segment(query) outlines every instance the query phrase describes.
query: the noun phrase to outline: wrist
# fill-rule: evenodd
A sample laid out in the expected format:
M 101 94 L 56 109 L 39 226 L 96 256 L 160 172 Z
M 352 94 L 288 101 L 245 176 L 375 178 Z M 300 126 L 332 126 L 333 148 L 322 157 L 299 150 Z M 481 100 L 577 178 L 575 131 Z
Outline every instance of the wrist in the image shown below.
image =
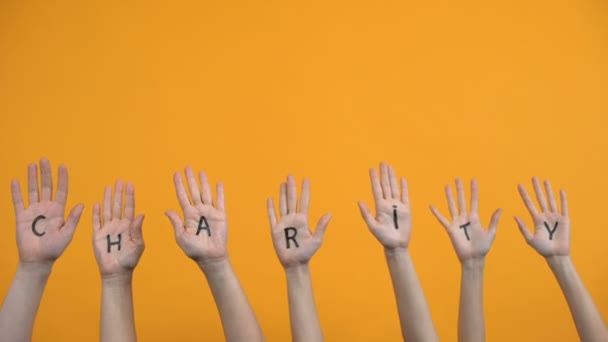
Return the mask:
M 461 260 L 461 266 L 463 271 L 476 270 L 483 270 L 485 266 L 485 256 L 481 256 L 479 257 L 474 257 Z
M 200 269 L 207 275 L 211 275 L 231 269 L 231 265 L 228 257 L 223 257 L 214 259 L 196 261 Z
M 48 277 L 52 270 L 54 263 L 53 261 L 31 262 L 26 262 L 20 261 L 18 267 L 18 272 L 29 275 L 44 277 Z
M 555 269 L 562 268 L 571 264 L 572 263 L 571 259 L 569 255 L 552 255 L 554 256 L 549 256 L 545 257 L 545 259 L 550 268 Z
M 384 251 L 386 257 L 391 257 L 403 255 L 409 255 L 409 249 L 406 247 L 386 247 L 385 246 Z
M 102 278 L 102 285 L 105 287 L 113 287 L 130 286 L 132 283 L 132 278 L 133 274 L 131 270 L 131 272 L 127 272 L 112 274 L 102 275 L 101 280 Z

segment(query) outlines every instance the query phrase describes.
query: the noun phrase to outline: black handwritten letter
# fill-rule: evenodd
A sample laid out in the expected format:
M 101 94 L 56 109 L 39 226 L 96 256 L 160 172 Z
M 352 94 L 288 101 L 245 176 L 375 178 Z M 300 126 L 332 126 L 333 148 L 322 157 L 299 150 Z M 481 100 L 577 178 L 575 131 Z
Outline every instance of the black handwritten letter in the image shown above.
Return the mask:
M 299 248 L 299 245 L 296 239 L 295 238 L 297 234 L 297 232 L 296 228 L 292 227 L 288 227 L 284 229 L 284 230 L 286 241 L 286 248 L 289 249 L 290 247 L 290 240 L 292 240 L 297 248 Z M 293 232 L 293 235 L 290 235 L 289 232 Z
M 393 216 L 395 229 L 399 229 L 397 218 L 397 206 L 395 205 L 393 205 Z
M 470 238 L 468 234 L 467 227 L 472 223 L 468 222 L 467 223 L 459 226 L 461 229 L 464 229 L 465 237 L 466 235 L 467 240 L 470 240 Z
M 205 217 L 203 216 L 201 216 L 196 234 L 198 236 L 202 230 L 206 230 L 209 237 L 211 235 L 210 227 Z
M 39 220 L 42 220 L 47 218 L 43 215 L 38 215 L 34 220 L 32 224 L 32 231 L 36 236 L 41 237 L 47 233 L 45 232 L 40 232 L 36 230 L 36 225 Z
M 558 222 L 555 222 L 555 224 L 553 230 L 552 230 L 547 222 L 544 222 L 544 225 L 547 230 L 549 233 L 549 239 L 552 240 L 554 234 L 558 226 Z
M 121 248 L 121 235 L 119 232 L 118 236 L 118 240 L 113 242 L 111 241 L 109 233 L 107 236 L 107 253 L 110 253 L 111 251 L 111 246 L 113 245 L 117 245 L 117 248 L 119 252 Z

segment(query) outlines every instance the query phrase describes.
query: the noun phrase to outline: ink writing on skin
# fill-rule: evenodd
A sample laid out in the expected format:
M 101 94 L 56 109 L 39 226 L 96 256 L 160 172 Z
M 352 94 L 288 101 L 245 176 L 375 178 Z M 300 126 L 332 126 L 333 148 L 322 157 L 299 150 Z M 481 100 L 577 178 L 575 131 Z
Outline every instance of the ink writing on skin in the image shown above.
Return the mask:
M 554 234 L 558 226 L 558 222 L 555 222 L 554 228 L 552 230 L 550 227 L 548 223 L 546 222 L 544 222 L 544 225 L 547 230 L 549 233 L 549 239 L 552 240 Z
M 467 227 L 472 223 L 468 222 L 467 223 L 459 226 L 461 229 L 464 229 L 465 237 L 466 235 L 467 240 L 470 240 L 470 238 L 468 234 Z
M 397 206 L 395 205 L 393 205 L 393 217 L 395 229 L 399 229 L 397 218 Z
M 121 249 L 121 235 L 120 233 L 116 236 L 118 236 L 118 240 L 116 241 L 111 241 L 110 235 L 108 233 L 107 238 L 107 253 L 110 253 L 111 251 L 111 247 L 114 245 L 116 245 L 119 252 Z
M 296 248 L 299 248 L 299 245 L 296 239 L 295 238 L 297 234 L 297 232 L 296 228 L 292 227 L 288 227 L 284 229 L 284 230 L 286 242 L 286 247 L 288 250 L 291 246 L 290 243 L 290 239 L 295 244 Z M 290 236 L 290 232 L 294 234 Z
M 41 232 L 37 231 L 36 228 L 36 224 L 41 220 L 45 219 L 47 218 L 43 215 L 40 215 L 36 217 L 32 223 L 32 231 L 36 236 L 41 237 L 47 233 L 45 231 Z
M 206 230 L 208 236 L 211 236 L 211 232 L 210 227 L 205 217 L 203 216 L 202 215 L 199 221 L 198 228 L 196 233 L 197 237 L 201 232 L 202 230 Z

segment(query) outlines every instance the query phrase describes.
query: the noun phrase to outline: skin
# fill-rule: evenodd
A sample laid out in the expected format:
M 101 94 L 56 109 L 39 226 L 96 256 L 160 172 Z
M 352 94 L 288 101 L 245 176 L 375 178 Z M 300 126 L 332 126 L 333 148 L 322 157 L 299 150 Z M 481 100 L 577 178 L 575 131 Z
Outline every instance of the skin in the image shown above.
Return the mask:
M 195 178 L 193 170 L 188 166 L 185 170 L 189 193 L 183 183 L 182 176 L 178 172 L 174 176 L 174 183 L 177 197 L 183 212 L 183 218 L 176 212 L 167 210 L 166 214 L 173 226 L 177 243 L 188 257 L 195 261 L 204 274 L 211 290 L 220 315 L 226 340 L 230 342 L 245 341 L 265 341 L 264 337 L 258 322 L 231 264 L 227 249 L 227 219 L 224 200 L 224 188 L 222 183 L 217 183 L 217 197 L 214 203 L 206 174 L 199 172 L 200 185 Z M 199 223 L 202 215 L 206 218 L 211 235 L 208 235 L 207 230 L 203 230 L 197 235 Z
M 28 189 L 29 207 L 25 206 L 22 196 L 20 184 L 17 180 L 13 180 L 11 186 L 13 202 L 16 217 L 17 241 L 19 256 L 19 264 L 11 286 L 0 311 L 0 342 L 31 341 L 34 322 L 46 284 L 56 260 L 62 255 L 71 241 L 83 210 L 84 206 L 79 204 L 72 208 L 66 221 L 64 217 L 68 191 L 68 173 L 66 167 L 61 165 L 58 171 L 57 190 L 53 198 L 53 182 L 50 162 L 46 159 L 40 159 L 40 166 L 41 186 L 38 185 L 38 169 L 35 163 L 28 165 Z M 46 217 L 36 223 L 36 229 L 42 236 L 36 236 L 32 230 L 32 223 L 40 214 Z
M 370 177 L 376 210 L 375 217 L 364 202 L 359 201 L 359 207 L 363 218 L 372 234 L 383 246 L 387 263 L 391 277 L 399 314 L 403 339 L 409 342 L 416 341 L 437 341 L 438 338 L 426 300 L 409 253 L 409 247 L 411 232 L 411 214 L 407 181 L 403 178 L 398 182 L 397 177 L 393 168 L 384 163 L 380 163 L 380 177 L 376 169 L 370 169 Z M 397 230 L 394 220 L 394 210 L 397 211 Z
M 550 183 L 547 179 L 544 184 L 546 196 L 543 192 L 538 178 L 534 177 L 532 181 L 540 211 L 535 205 L 522 184 L 518 186 L 521 197 L 532 218 L 535 232 L 531 233 L 524 221 L 519 217 L 515 217 L 518 227 L 527 243 L 542 256 L 543 256 L 554 275 L 566 299 L 581 341 L 585 342 L 608 341 L 608 329 L 598 309 L 577 272 L 570 256 L 570 222 L 567 199 L 565 191 L 560 190 L 561 212 L 559 209 Z M 552 237 L 549 230 L 553 231 Z
M 292 340 L 298 342 L 307 341 L 323 341 L 324 339 L 317 312 L 312 285 L 309 263 L 314 254 L 318 251 L 322 244 L 325 232 L 331 218 L 330 214 L 323 215 L 318 222 L 314 233 L 310 230 L 308 220 L 308 212 L 310 204 L 310 184 L 308 180 L 303 181 L 300 199 L 298 204 L 296 182 L 294 176 L 288 176 L 287 181 L 281 184 L 279 198 L 279 212 L 280 216 L 277 220 L 273 198 L 267 199 L 267 206 L 273 244 L 278 258 L 285 271 L 287 283 Z M 291 240 L 289 249 L 287 246 L 285 228 L 296 228 L 296 237 L 297 245 Z
M 459 341 L 485 341 L 485 326 L 483 306 L 483 280 L 485 260 L 495 238 L 498 223 L 502 209 L 496 210 L 492 216 L 488 229 L 484 228 L 480 221 L 478 210 L 479 197 L 477 182 L 474 178 L 471 182 L 471 198 L 470 211 L 467 212 L 463 182 L 456 178 L 457 199 L 458 209 L 455 203 L 451 187 L 447 184 L 445 191 L 452 220 L 447 220 L 436 207 L 431 206 L 431 210 L 448 234 L 461 264 L 461 276 L 460 299 L 458 327 L 458 335 Z M 468 224 L 465 231 L 461 226 Z
M 96 259 L 99 267 L 102 283 L 102 294 L 100 336 L 102 342 L 119 341 L 137 341 L 134 321 L 134 315 L 132 289 L 133 272 L 139 261 L 145 248 L 142 233 L 143 214 L 135 217 L 135 197 L 134 188 L 131 183 L 127 183 L 126 190 L 123 186 L 123 182 L 119 180 L 115 183 L 113 199 L 111 187 L 106 187 L 105 191 L 102 212 L 99 202 L 95 204 L 93 210 L 93 245 Z M 119 233 L 121 235 L 120 242 L 120 251 L 117 245 L 110 245 L 110 252 L 108 252 L 108 234 L 111 242 L 117 242 Z M 123 214 L 123 195 L 124 197 L 124 210 Z

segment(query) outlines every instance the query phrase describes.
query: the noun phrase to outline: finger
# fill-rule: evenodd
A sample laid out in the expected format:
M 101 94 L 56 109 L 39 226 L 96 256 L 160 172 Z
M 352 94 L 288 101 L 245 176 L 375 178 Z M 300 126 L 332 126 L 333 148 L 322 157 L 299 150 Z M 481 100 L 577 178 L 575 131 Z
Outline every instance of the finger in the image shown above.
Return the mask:
M 527 242 L 529 243 L 532 241 L 533 237 L 533 236 L 530 232 L 525 224 L 519 217 L 515 216 L 515 220 L 517 223 L 519 229 L 522 234 Z
M 402 203 L 409 207 L 409 188 L 407 180 L 405 178 L 401 178 L 401 199 Z
M 466 200 L 464 188 L 462 180 L 459 178 L 457 178 L 456 181 L 457 196 L 459 211 L 460 209 L 460 215 L 466 215 L 467 211 L 466 204 Z
M 536 196 L 540 206 L 541 212 L 546 212 L 547 210 L 547 204 L 545 198 L 545 196 L 540 185 L 540 183 L 537 177 L 533 177 L 532 181 Z
M 115 219 L 122 219 L 122 215 L 123 209 L 122 211 L 123 199 L 123 185 L 122 180 L 117 180 L 115 184 L 113 201 L 112 218 Z
M 282 217 L 286 215 L 287 215 L 287 196 L 286 183 L 282 182 L 280 186 L 280 191 L 279 208 L 279 212 L 281 216 Z
M 94 232 L 98 231 L 102 228 L 102 224 L 100 214 L 100 205 L 99 203 L 95 203 L 93 207 L 93 213 L 92 217 L 93 225 Z
M 383 198 L 382 190 L 378 174 L 376 169 L 371 168 L 369 173 L 372 187 L 372 190 L 376 206 Z
M 391 191 L 388 170 L 387 164 L 383 162 L 381 163 L 380 164 L 380 178 L 383 195 L 383 199 L 388 199 L 392 198 L 392 193 Z
M 446 230 L 449 229 L 450 223 L 439 211 L 438 209 L 431 205 L 430 208 L 431 211 L 436 218 L 439 222 Z
M 452 220 L 454 220 L 457 216 L 458 218 L 458 214 L 454 200 L 451 187 L 450 185 L 446 185 L 445 188 L 445 192 L 448 203 L 448 205 Z
M 145 218 L 143 214 L 139 214 L 134 220 L 131 225 L 131 237 L 134 241 L 141 242 L 143 241 L 143 235 L 142 230 L 144 218 Z
M 202 204 L 202 200 L 198 185 L 193 171 L 191 167 L 187 167 L 185 170 L 186 180 L 189 187 L 190 193 L 192 199 L 192 203 L 195 205 L 198 204 Z
M 569 214 L 568 209 L 568 204 L 566 194 L 564 190 L 560 190 L 561 209 L 562 215 L 566 217 L 568 217 Z
M 28 187 L 29 205 L 31 205 L 39 202 L 39 198 L 38 177 L 37 164 L 33 163 L 28 165 Z
M 297 203 L 297 188 L 296 184 L 295 177 L 294 177 L 290 175 L 287 178 L 287 197 L 286 195 L 287 201 L 287 212 L 288 214 L 292 213 L 296 213 Z
M 12 180 L 11 185 L 11 191 L 13 204 L 16 217 L 18 213 L 25 209 L 25 208 L 22 196 L 20 184 L 18 180 Z
M 536 217 L 538 214 L 537 210 L 534 204 L 528 194 L 523 185 L 519 184 L 518 187 L 519 192 L 528 210 L 532 217 Z
M 471 181 L 471 213 L 478 213 L 479 200 L 479 196 L 478 185 L 477 180 L 473 178 Z
M 392 195 L 392 198 L 395 199 L 399 200 L 400 196 L 401 196 L 399 184 L 394 170 L 392 166 L 388 166 L 388 170 L 390 186 Z
M 223 183 L 217 181 L 216 186 L 216 207 L 218 210 L 225 211 L 225 196 L 224 187 Z
M 333 215 L 329 214 L 325 214 L 325 215 L 321 217 L 318 223 L 315 231 L 313 235 L 313 237 L 319 240 L 319 241 L 323 241 L 325 235 L 326 229 Z
M 199 172 L 199 177 L 201 185 L 202 193 L 202 200 L 203 204 L 209 205 L 213 205 L 213 201 L 212 194 L 207 175 L 204 171 L 200 171 L 202 172 Z
M 302 187 L 300 196 L 299 211 L 299 212 L 304 214 L 307 215 L 309 210 L 310 200 L 310 183 L 308 179 L 304 179 L 302 183 Z
M 187 207 L 191 206 L 190 200 L 187 193 L 183 183 L 182 178 L 180 173 L 176 172 L 174 175 L 174 181 L 175 189 L 178 200 L 179 203 L 182 209 L 184 211 Z
M 558 211 L 556 200 L 549 180 L 545 180 L 544 184 L 548 199 L 551 212 L 557 213 Z
M 126 184 L 126 188 L 125 203 L 124 214 L 125 218 L 129 220 L 129 221 L 133 221 L 135 214 L 135 199 L 134 188 L 133 184 L 129 182 L 129 183 Z
M 167 216 L 171 223 L 174 229 L 176 236 L 180 235 L 185 229 L 183 222 L 180 216 L 174 211 L 166 211 L 165 214 Z
M 360 211 L 362 217 L 368 226 L 369 227 L 373 227 L 371 226 L 375 223 L 375 219 L 374 217 L 365 203 L 361 201 L 358 201 L 358 204 Z
M 71 210 L 65 223 L 62 229 L 61 230 L 68 236 L 72 237 L 79 222 L 82 213 L 84 208 L 84 204 L 78 204 Z
M 110 186 L 106 186 L 104 193 L 103 210 L 103 223 L 106 223 L 111 221 L 112 217 L 111 206 L 111 202 L 112 190 Z
M 55 201 L 59 203 L 63 207 L 65 207 L 67 201 L 68 189 L 68 173 L 67 169 L 64 165 L 60 165 L 58 169 L 58 177 L 57 190 L 55 196 Z
M 267 210 L 269 221 L 272 229 L 277 223 L 276 213 L 275 210 L 274 203 L 272 198 L 268 198 L 267 201 Z
M 490 221 L 488 230 L 491 236 L 496 236 L 497 228 L 498 224 L 502 211 L 502 209 L 498 208 L 493 214 Z
M 48 159 L 42 158 L 40 161 L 41 183 L 41 201 L 51 201 L 52 199 L 53 186 L 52 179 L 52 171 L 50 163 Z

